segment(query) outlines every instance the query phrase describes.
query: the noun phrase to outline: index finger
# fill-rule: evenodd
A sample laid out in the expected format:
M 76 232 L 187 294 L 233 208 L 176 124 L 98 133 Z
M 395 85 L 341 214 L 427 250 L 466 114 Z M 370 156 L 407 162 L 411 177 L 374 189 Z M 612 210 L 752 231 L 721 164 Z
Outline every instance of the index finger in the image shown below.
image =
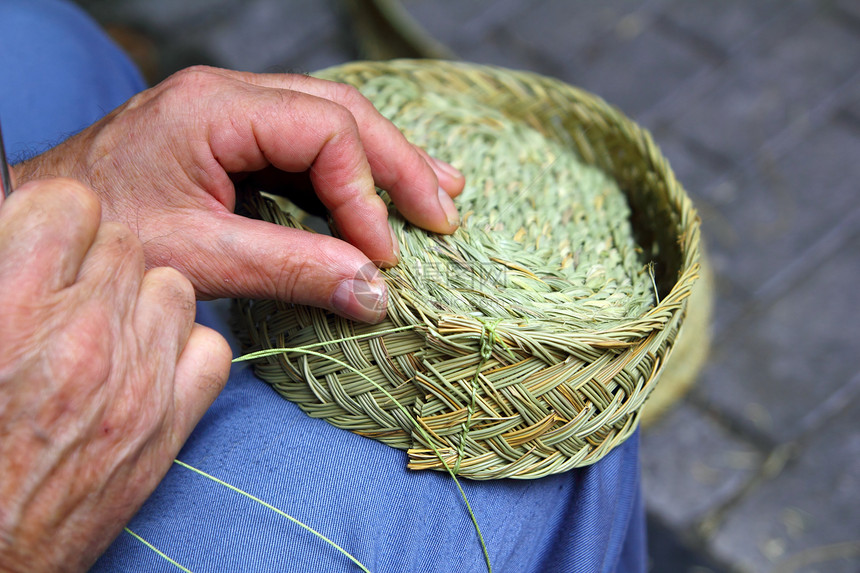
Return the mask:
M 334 218 L 341 238 L 359 248 L 369 259 L 380 264 L 397 264 L 397 248 L 394 236 L 388 224 L 386 206 L 375 190 L 373 179 L 354 118 L 346 108 L 328 100 L 301 92 L 268 89 L 245 84 L 232 86 L 234 90 L 221 89 L 219 95 L 205 101 L 205 114 L 212 118 L 208 131 L 209 151 L 222 168 L 229 173 L 257 171 L 271 165 L 280 170 L 290 172 L 309 171 L 318 196 Z
M 450 166 L 432 158 L 411 144 L 393 123 L 386 118 L 354 86 L 302 75 L 270 74 L 255 74 L 225 70 L 217 70 L 226 76 L 258 86 L 276 89 L 298 91 L 336 103 L 346 108 L 355 118 L 362 144 L 376 184 L 388 191 L 399 211 L 412 223 L 435 232 L 452 233 L 459 224 L 459 216 L 451 198 L 462 191 L 465 181 L 462 175 Z

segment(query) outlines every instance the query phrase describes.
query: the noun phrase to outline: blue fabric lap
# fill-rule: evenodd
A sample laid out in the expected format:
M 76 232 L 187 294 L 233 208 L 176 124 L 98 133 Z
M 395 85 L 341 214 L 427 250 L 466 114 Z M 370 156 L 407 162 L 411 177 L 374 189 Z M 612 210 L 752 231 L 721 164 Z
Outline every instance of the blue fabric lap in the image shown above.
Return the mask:
M 265 500 L 334 540 L 375 572 L 486 571 L 473 526 L 453 481 L 443 473 L 406 471 L 404 453 L 312 419 L 272 391 L 245 366 L 236 365 L 227 386 L 201 422 L 177 458 Z M 463 482 L 497 573 L 638 572 L 645 570 L 644 523 L 640 492 L 638 435 L 594 466 L 539 480 L 525 481 Z M 144 86 L 128 60 L 75 7 L 52 0 L 0 1 L 0 60 L 5 78 L 15 78 L 14 89 L 5 82 L 0 88 L 0 111 L 11 154 L 19 157 L 44 149 L 94 121 Z M 269 571 L 322 572 L 359 570 L 351 562 L 327 544 L 272 511 L 183 467 L 175 466 L 128 526 L 191 571 Z M 122 533 L 92 570 L 97 571 L 177 571 L 175 567 L 128 534 Z M 198 304 L 198 320 L 229 336 L 224 301 Z
M 177 458 L 270 503 L 332 539 L 374 572 L 487 571 L 475 530 L 453 481 L 444 473 L 406 471 L 404 453 L 338 429 L 321 420 L 311 419 L 273 391 L 245 366 L 236 365 L 225 390 L 199 425 Z M 494 571 L 524 573 L 642 571 L 642 551 L 634 551 L 629 565 L 620 562 L 632 526 L 641 512 L 638 481 L 638 445 L 635 437 L 595 466 L 538 480 L 461 481 L 486 540 Z M 333 548 L 272 511 L 185 468 L 176 465 L 128 527 L 192 571 L 330 572 L 360 570 Z M 173 566 L 125 533 L 100 560 L 96 571 L 170 571 Z M 227 313 L 225 303 L 200 303 L 198 320 L 223 332 Z

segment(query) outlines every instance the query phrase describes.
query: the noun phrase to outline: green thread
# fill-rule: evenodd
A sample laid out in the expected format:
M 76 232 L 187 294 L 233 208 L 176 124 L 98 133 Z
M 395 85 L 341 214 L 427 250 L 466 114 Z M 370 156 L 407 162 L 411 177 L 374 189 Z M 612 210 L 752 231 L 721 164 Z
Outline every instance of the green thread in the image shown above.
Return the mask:
M 307 354 L 327 359 L 356 373 L 378 389 L 412 420 L 416 428 L 428 442 L 453 479 L 464 502 L 477 534 L 489 572 L 492 573 L 491 563 L 485 542 L 470 503 L 455 474 L 432 442 L 426 431 L 403 405 L 386 390 L 371 379 L 351 366 L 337 359 L 308 349 L 328 344 L 352 340 L 373 338 L 396 332 L 415 329 L 415 326 L 402 326 L 381 331 L 347 337 L 290 348 L 268 349 L 246 354 L 232 359 L 233 364 L 273 355 L 293 352 Z M 328 537 L 272 505 L 259 498 L 182 461 L 175 459 L 174 463 L 252 500 L 275 512 L 328 543 L 348 558 L 365 572 L 370 573 L 369 569 L 348 552 Z M 191 573 L 189 570 L 159 550 L 140 536 L 126 527 L 126 531 L 160 556 L 182 570 Z M 492 343 L 496 333 L 492 331 L 489 351 L 482 350 L 482 355 L 491 355 Z M 482 330 L 482 340 L 484 335 Z
M 479 319 L 482 325 L 480 344 L 480 360 L 476 368 L 475 373 L 472 379 L 470 402 L 467 408 L 467 421 L 462 425 L 462 429 L 456 462 L 452 472 L 458 475 L 461 462 L 463 458 L 465 449 L 466 441 L 472 425 L 472 420 L 477 404 L 477 397 L 480 389 L 479 384 L 479 377 L 482 370 L 486 363 L 492 355 L 493 347 L 496 341 L 500 339 L 495 331 L 496 326 L 501 322 L 501 318 L 494 321 L 487 321 Z
M 184 572 L 189 573 L 194 573 L 168 556 L 129 528 L 125 526 L 124 530 L 140 542 L 164 559 Z
M 307 344 L 296 348 L 301 349 L 305 349 L 323 346 L 334 343 L 375 338 L 389 334 L 409 330 L 413 330 L 417 327 L 414 325 L 408 325 L 369 333 L 334 339 L 316 343 Z M 260 358 L 283 353 L 291 349 L 273 348 L 258 351 L 242 355 L 233 359 L 232 363 L 254 360 Z
M 660 302 L 660 298 L 656 282 L 655 273 L 656 262 L 652 261 L 647 264 L 647 268 L 649 276 L 653 290 L 654 297 L 657 304 L 661 303 Z
M 370 573 L 369 569 L 343 548 L 323 534 L 274 506 L 255 496 L 190 465 L 175 459 L 174 463 L 198 474 L 248 498 L 258 503 L 284 517 L 309 532 L 328 543 L 352 561 L 366 573 Z
M 488 573 L 492 573 L 492 568 L 487 548 L 481 531 L 476 518 L 466 495 L 457 477 L 434 444 L 426 431 L 411 414 L 397 399 L 381 386 L 366 375 L 348 364 L 333 357 L 299 347 L 278 349 L 283 353 L 295 352 L 307 354 L 329 360 L 351 371 L 364 379 L 379 390 L 401 410 L 414 423 L 417 430 L 431 447 L 438 458 L 454 481 L 460 493 L 476 531 L 488 569 Z

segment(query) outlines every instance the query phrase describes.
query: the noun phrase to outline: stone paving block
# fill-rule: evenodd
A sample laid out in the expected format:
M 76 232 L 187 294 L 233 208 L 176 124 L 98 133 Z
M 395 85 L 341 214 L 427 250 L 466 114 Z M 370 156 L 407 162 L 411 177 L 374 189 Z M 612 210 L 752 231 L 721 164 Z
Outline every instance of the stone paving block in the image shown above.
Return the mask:
M 688 0 L 672 0 L 662 11 L 662 15 L 678 26 L 704 39 L 727 55 L 737 48 L 738 44 L 747 40 L 783 10 L 787 10 L 796 2 L 792 0 L 696 0 L 692 2 Z
M 663 36 L 651 26 L 651 17 L 662 1 L 652 1 L 637 5 L 618 0 L 599 4 L 548 0 L 532 4 L 520 16 L 482 38 L 479 44 L 453 44 L 455 51 L 466 59 L 523 67 L 554 76 L 597 93 L 632 116 L 650 107 L 682 81 L 699 69 L 701 62 L 685 46 Z
M 572 58 L 572 73 L 576 74 L 577 83 L 598 94 L 619 107 L 629 115 L 635 117 L 654 106 L 709 64 L 687 44 L 665 35 L 656 27 L 648 26 L 627 38 L 604 39 L 600 48 Z
M 836 120 L 815 131 L 803 142 L 778 161 L 763 162 L 740 175 L 726 177 L 719 160 L 703 155 L 675 132 L 658 129 L 656 139 L 667 156 L 678 171 L 680 179 L 692 197 L 702 220 L 703 236 L 716 279 L 716 306 L 714 316 L 714 333 L 716 338 L 739 317 L 744 307 L 752 304 L 756 297 L 771 296 L 774 286 L 783 289 L 790 285 L 774 285 L 788 268 L 801 264 L 815 264 L 816 250 L 842 218 L 860 208 L 855 182 L 860 178 L 860 164 L 853 159 L 860 155 L 860 125 L 854 130 Z M 828 252 L 833 249 L 826 245 L 821 250 Z
M 752 294 L 782 269 L 791 264 L 844 216 L 860 206 L 860 196 L 856 192 L 856 181 L 860 180 L 860 133 L 835 122 L 820 127 L 784 156 L 776 160 L 761 159 L 754 167 L 702 190 L 700 203 L 716 209 L 703 221 L 712 252 L 730 265 L 725 271 L 730 272 L 737 285 Z
M 453 44 L 452 47 L 457 55 L 463 60 L 476 63 L 494 65 L 519 70 L 526 70 L 554 77 L 560 77 L 562 71 L 554 60 L 540 53 L 525 49 L 514 40 L 505 28 L 498 28 L 486 34 L 480 43 L 465 45 Z
M 211 24 L 204 30 L 181 37 L 181 44 L 192 44 L 209 55 L 221 65 L 229 68 L 257 72 L 271 71 L 280 67 L 294 54 L 305 51 L 318 44 L 321 38 L 328 38 L 339 26 L 337 6 L 330 2 L 303 2 L 295 0 L 284 2 L 272 2 L 268 0 L 254 0 L 241 3 L 241 8 Z
M 525 9 L 526 1 L 519 2 L 483 0 L 402 0 L 402 6 L 432 37 L 446 45 L 473 45 L 482 41 L 484 31 L 480 23 L 495 16 L 503 19 L 507 15 L 499 13 L 513 9 L 519 11 Z
M 842 108 L 851 116 L 846 120 L 853 120 L 849 126 L 856 130 L 860 130 L 860 78 L 858 78 L 843 95 Z
M 434 37 L 447 42 L 460 57 L 467 60 L 532 70 L 554 76 L 594 91 L 633 115 L 648 107 L 673 88 L 678 80 L 687 77 L 701 65 L 684 47 L 654 31 L 650 25 L 653 14 L 666 0 L 654 0 L 637 4 L 624 0 L 595 3 L 558 0 L 539 0 L 531 2 L 466 2 L 449 12 L 444 7 L 431 13 L 426 0 L 409 0 L 405 5 Z M 498 18 L 499 25 L 480 34 L 474 32 L 475 22 L 488 19 L 496 9 L 507 12 L 504 18 Z
M 560 61 L 568 63 L 583 61 L 594 43 L 607 36 L 609 42 L 626 39 L 638 34 L 649 25 L 651 17 L 665 1 L 633 2 L 626 0 L 606 0 L 599 2 L 560 0 L 539 0 L 529 6 L 516 21 L 509 22 L 507 26 L 513 36 L 523 43 L 552 56 Z
M 731 511 L 714 538 L 712 547 L 716 555 L 740 564 L 748 571 L 785 571 L 811 573 L 856 573 L 860 568 L 860 430 L 860 401 L 855 400 L 849 409 L 833 420 L 810 441 L 797 460 L 787 465 L 779 475 L 754 490 L 736 507 Z
M 694 392 L 702 399 L 778 444 L 792 440 L 812 429 L 808 416 L 831 397 L 845 390 L 860 370 L 860 357 L 857 353 L 857 342 L 860 338 L 860 307 L 856 300 L 856 285 L 860 280 L 860 235 L 855 227 L 853 238 L 828 260 L 810 268 L 803 281 L 778 299 L 759 309 L 750 309 L 726 332 L 712 350 L 710 360 Z
M 802 128 L 809 120 L 810 110 L 855 74 L 860 67 L 860 35 L 824 14 L 818 13 L 809 18 L 798 21 L 781 21 L 761 35 L 742 55 L 719 70 L 719 80 L 708 94 L 692 102 L 681 112 L 666 110 L 678 131 L 741 163 L 758 153 L 766 143 L 789 128 Z
M 835 7 L 842 12 L 841 17 L 848 17 L 853 19 L 855 24 L 860 25 L 860 5 L 854 0 L 835 0 Z
M 674 130 L 659 127 L 653 128 L 644 123 L 649 130 L 664 156 L 666 157 L 677 178 L 697 204 L 707 201 L 706 190 L 710 188 L 727 174 L 732 165 L 703 156 Z
M 763 456 L 754 446 L 731 434 L 704 412 L 689 404 L 683 403 L 654 426 L 642 431 L 643 488 L 648 511 L 659 517 L 662 522 L 676 530 L 687 530 L 710 511 L 735 495 L 754 474 L 763 460 Z
M 662 123 L 681 117 L 692 107 L 707 99 L 714 92 L 726 83 L 729 69 L 740 66 L 752 48 L 767 43 L 772 37 L 785 37 L 785 30 L 793 30 L 803 18 L 814 12 L 808 4 L 814 0 L 787 0 L 779 3 L 779 9 L 767 15 L 762 14 L 760 25 L 751 24 L 758 19 L 746 15 L 747 25 L 740 25 L 732 14 L 733 7 L 742 12 L 748 10 L 754 11 L 764 3 L 744 2 L 740 0 L 726 0 L 724 12 L 722 3 L 717 4 L 711 0 L 703 0 L 706 4 L 673 0 L 675 4 L 668 6 L 657 16 L 655 24 L 665 33 L 689 45 L 703 56 L 708 65 L 687 81 L 678 86 L 676 90 L 642 115 L 642 121 Z M 733 41 L 714 42 L 715 38 L 707 33 L 713 27 L 737 28 L 732 33 L 737 39 Z M 714 10 L 713 14 L 707 14 L 709 8 Z M 715 148 L 712 152 L 720 153 Z

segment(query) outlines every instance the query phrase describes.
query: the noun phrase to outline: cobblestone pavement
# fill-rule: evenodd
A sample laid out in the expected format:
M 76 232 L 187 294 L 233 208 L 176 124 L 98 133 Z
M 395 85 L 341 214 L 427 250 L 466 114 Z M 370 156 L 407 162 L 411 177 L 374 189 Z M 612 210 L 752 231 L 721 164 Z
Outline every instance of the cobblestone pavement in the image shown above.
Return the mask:
M 697 386 L 677 408 L 643 435 L 645 487 L 649 513 L 658 539 L 675 535 L 698 555 L 681 567 L 654 560 L 653 571 L 749 571 L 860 572 L 860 305 L 855 298 L 860 271 L 860 2 L 849 0 L 403 0 L 412 15 L 463 59 L 529 69 L 564 79 L 599 94 L 651 129 L 699 208 L 718 282 L 713 351 Z M 135 26 L 156 40 L 160 51 L 159 76 L 193 62 L 257 71 L 309 71 L 356 58 L 345 15 L 335 0 L 80 0 L 99 20 Z

